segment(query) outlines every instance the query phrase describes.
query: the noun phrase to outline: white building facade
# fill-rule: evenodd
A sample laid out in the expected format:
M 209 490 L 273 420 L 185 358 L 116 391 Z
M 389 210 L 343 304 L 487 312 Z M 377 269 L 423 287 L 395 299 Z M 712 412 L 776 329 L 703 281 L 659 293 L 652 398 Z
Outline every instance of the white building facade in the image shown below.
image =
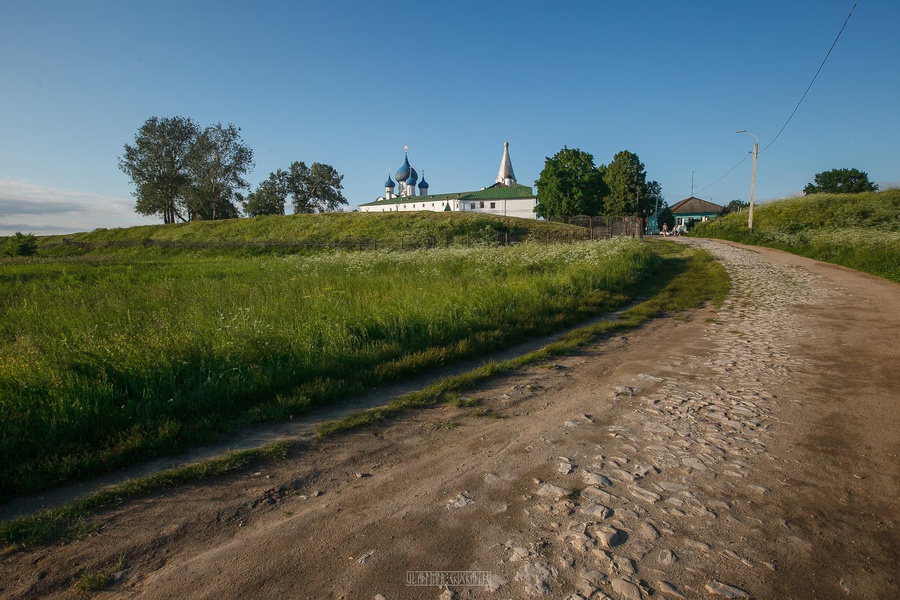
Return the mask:
M 506 141 L 500 167 L 494 184 L 478 191 L 441 194 L 429 194 L 429 184 L 425 181 L 423 172 L 422 180 L 418 181 L 418 174 L 410 165 L 408 159 L 408 148 L 404 148 L 405 152 L 404 164 L 395 172 L 396 184 L 390 174 L 385 184 L 385 195 L 372 202 L 360 205 L 360 212 L 418 211 L 425 210 L 438 212 L 447 211 L 470 212 L 535 219 L 536 195 L 531 187 L 517 184 L 509 155 L 509 145 Z

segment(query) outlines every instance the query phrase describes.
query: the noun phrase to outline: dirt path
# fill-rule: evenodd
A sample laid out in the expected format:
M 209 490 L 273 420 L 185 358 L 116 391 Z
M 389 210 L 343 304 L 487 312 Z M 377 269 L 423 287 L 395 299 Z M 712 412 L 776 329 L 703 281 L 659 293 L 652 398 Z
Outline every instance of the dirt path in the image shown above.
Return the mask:
M 900 286 L 845 269 L 766 249 L 745 249 L 716 242 L 686 240 L 709 249 L 726 265 L 735 286 L 724 307 L 655 323 L 547 366 L 524 369 L 469 394 L 482 402 L 477 408 L 444 407 L 416 412 L 405 420 L 309 444 L 289 458 L 262 469 L 128 503 L 97 516 L 101 534 L 65 545 L 6 555 L 0 559 L 0 598 L 71 597 L 75 577 L 119 565 L 113 585 L 97 597 L 202 598 L 546 598 L 900 598 L 900 370 Z M 408 572 L 476 571 L 482 586 L 410 586 Z

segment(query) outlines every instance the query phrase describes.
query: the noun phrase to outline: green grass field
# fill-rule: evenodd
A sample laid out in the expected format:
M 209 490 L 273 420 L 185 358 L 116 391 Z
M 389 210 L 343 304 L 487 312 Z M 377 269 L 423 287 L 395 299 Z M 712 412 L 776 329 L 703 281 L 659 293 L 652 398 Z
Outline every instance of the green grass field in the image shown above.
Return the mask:
M 753 234 L 747 230 L 747 212 L 738 213 L 695 226 L 691 235 L 697 237 L 711 237 L 776 248 L 819 260 L 839 264 L 900 282 L 900 189 L 892 189 L 884 191 L 855 194 L 816 194 L 799 198 L 790 198 L 761 205 L 755 209 Z
M 640 281 L 651 274 L 661 259 L 648 247 L 630 239 L 562 245 L 525 244 L 507 247 L 462 247 L 410 252 L 321 253 L 308 256 L 203 256 L 186 252 L 171 256 L 99 254 L 63 258 L 5 259 L 0 265 L 0 497 L 30 492 L 221 437 L 241 424 L 287 418 L 388 381 L 399 379 L 444 362 L 476 355 L 532 335 L 544 334 L 629 302 Z

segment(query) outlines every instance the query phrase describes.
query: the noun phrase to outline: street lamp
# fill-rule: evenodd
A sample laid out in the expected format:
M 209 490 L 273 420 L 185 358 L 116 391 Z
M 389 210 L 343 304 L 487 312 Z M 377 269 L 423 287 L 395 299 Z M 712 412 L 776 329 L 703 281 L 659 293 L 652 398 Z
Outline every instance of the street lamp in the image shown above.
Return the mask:
M 758 154 L 758 137 L 746 130 L 738 130 L 736 133 L 740 134 L 745 133 L 754 137 L 756 141 L 755 140 L 753 151 L 753 161 L 751 186 L 748 227 L 752 234 L 753 226 L 754 196 L 757 158 Z

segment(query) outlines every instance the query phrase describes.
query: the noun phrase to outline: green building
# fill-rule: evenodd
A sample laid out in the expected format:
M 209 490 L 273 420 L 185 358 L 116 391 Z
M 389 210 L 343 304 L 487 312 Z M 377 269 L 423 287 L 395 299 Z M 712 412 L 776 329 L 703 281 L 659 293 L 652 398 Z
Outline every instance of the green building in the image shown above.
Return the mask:
M 675 218 L 675 224 L 676 228 L 683 226 L 687 228 L 692 221 L 707 221 L 715 218 L 721 215 L 723 207 L 714 203 L 710 202 L 692 196 L 677 203 L 670 208 Z

